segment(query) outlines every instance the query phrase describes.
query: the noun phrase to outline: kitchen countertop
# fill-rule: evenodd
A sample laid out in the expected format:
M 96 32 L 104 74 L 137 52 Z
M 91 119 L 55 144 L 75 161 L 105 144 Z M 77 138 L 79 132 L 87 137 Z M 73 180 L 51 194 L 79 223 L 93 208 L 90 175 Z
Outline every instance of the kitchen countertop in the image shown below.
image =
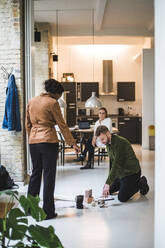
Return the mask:
M 128 114 L 124 115 L 112 114 L 108 114 L 108 117 L 113 118 L 123 117 L 121 118 L 126 117 L 127 119 L 127 117 L 131 118 L 129 117 L 142 117 L 139 115 L 126 115 Z M 86 117 L 91 118 L 89 117 L 93 118 L 92 117 L 98 118 L 98 115 L 93 115 L 89 116 L 85 115 L 77 115 L 76 117 L 78 118 L 83 117 L 81 118 Z
M 141 118 L 141 116 L 139 115 L 117 115 L 117 117 L 137 117 Z

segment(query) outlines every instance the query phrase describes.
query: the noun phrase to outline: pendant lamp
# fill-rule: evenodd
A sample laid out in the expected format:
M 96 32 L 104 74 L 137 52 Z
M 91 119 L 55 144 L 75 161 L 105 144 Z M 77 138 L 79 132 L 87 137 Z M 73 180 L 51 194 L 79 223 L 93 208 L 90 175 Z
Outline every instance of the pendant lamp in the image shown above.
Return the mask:
M 66 105 L 65 101 L 61 98 L 59 98 L 58 102 L 61 108 L 65 108 L 66 106 Z
M 103 105 L 102 104 L 99 98 L 96 97 L 96 92 L 92 92 L 92 96 L 90 98 L 89 97 L 85 103 L 85 107 L 88 108 L 99 108 Z M 93 51 L 93 83 L 94 81 L 94 10 L 92 10 L 92 35 Z
M 96 97 L 96 92 L 92 92 L 92 96 L 86 100 L 88 101 L 85 102 L 85 107 L 88 108 L 98 108 L 102 107 L 102 104 L 99 98 Z
M 63 98 L 64 98 L 64 92 L 62 95 L 58 100 L 58 102 L 61 108 L 65 108 L 66 107 L 66 103 Z

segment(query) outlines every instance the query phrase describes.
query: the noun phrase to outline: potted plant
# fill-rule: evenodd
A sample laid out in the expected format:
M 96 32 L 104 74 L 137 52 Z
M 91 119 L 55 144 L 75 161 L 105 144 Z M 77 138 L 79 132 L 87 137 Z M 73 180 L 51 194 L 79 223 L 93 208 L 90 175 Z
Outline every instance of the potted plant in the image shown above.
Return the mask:
M 0 196 L 3 194 L 7 194 L 10 200 L 6 204 L 3 218 L 0 218 L 0 247 L 4 248 L 15 247 L 20 248 L 18 247 L 25 248 L 35 247 L 42 248 L 63 248 L 63 247 L 52 226 L 46 227 L 41 226 L 37 224 L 28 224 L 28 220 L 27 215 L 31 215 L 37 222 L 45 219 L 46 215 L 43 210 L 43 209 L 39 207 L 39 201 L 40 201 L 39 197 L 27 196 L 28 197 L 22 196 L 18 197 L 18 192 L 11 190 L 7 190 L 3 191 L 0 191 Z M 19 206 L 12 208 L 15 198 L 19 202 Z

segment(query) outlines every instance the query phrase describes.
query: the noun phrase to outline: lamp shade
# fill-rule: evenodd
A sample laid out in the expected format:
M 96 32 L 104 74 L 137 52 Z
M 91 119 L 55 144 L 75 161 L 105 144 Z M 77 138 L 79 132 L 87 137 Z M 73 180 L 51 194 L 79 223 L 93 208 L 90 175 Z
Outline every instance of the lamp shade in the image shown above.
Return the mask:
M 85 107 L 88 108 L 100 108 L 102 105 L 101 101 L 96 97 L 96 92 L 92 92 L 92 96 L 88 99 L 87 100 L 85 103 Z
M 58 100 L 58 102 L 61 108 L 65 108 L 66 107 L 66 103 L 65 102 L 62 98 L 61 96 Z

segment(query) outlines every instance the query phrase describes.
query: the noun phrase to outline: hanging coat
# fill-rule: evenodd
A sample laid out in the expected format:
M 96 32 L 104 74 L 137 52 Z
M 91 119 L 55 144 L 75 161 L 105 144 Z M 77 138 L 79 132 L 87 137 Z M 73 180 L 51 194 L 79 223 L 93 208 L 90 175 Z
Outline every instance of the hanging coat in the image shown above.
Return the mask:
M 6 91 L 6 97 L 5 108 L 5 112 L 2 127 L 4 129 L 8 129 L 8 131 L 21 131 L 20 110 L 19 112 L 19 102 L 17 88 L 15 83 L 15 79 L 14 75 L 10 75 L 8 82 L 8 85 Z

